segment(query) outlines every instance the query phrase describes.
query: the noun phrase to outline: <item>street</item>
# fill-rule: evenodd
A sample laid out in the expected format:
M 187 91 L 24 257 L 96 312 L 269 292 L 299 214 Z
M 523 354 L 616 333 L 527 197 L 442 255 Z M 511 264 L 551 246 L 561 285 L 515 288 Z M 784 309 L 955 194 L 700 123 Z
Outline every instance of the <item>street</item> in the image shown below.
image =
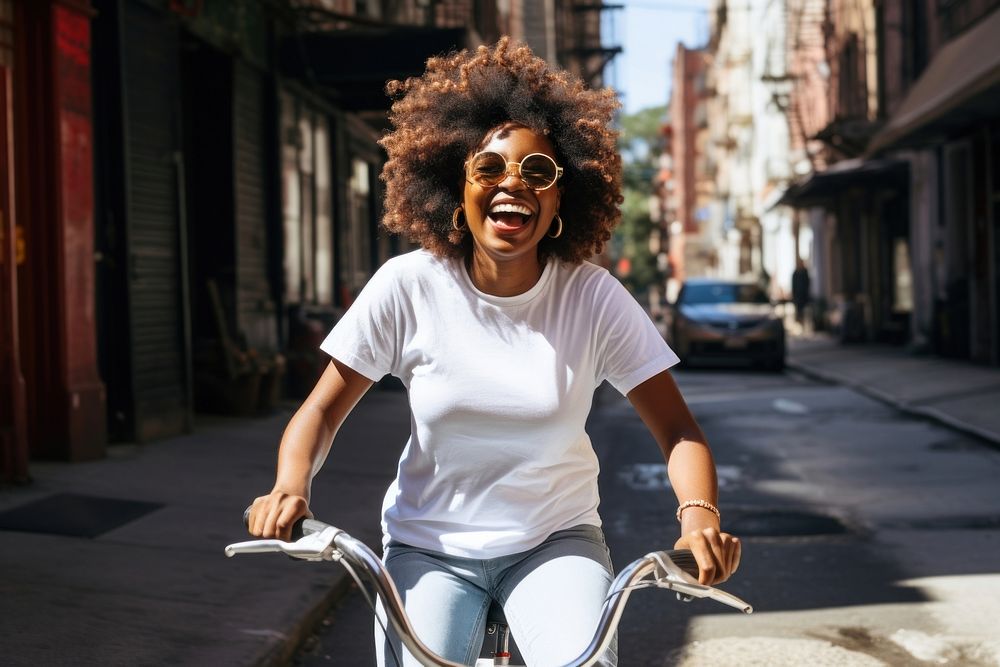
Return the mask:
M 621 665 L 921 665 L 1000 665 L 1000 644 L 994 622 L 1000 615 L 1000 535 L 999 452 L 967 436 L 899 412 L 845 388 L 819 383 L 794 374 L 759 374 L 724 371 L 678 371 L 677 379 L 713 448 L 719 470 L 724 527 L 744 540 L 744 558 L 737 576 L 722 587 L 752 602 L 756 612 L 749 617 L 710 602 L 679 603 L 670 592 L 643 590 L 633 593 L 622 621 L 620 644 Z M 604 386 L 598 393 L 589 428 L 602 463 L 602 517 L 617 568 L 650 550 L 671 546 L 676 536 L 675 505 L 656 446 L 626 400 Z M 295 665 L 372 664 L 371 617 L 358 593 L 353 591 L 334 608 L 296 658 Z M 394 470 L 391 466 L 358 472 L 389 481 Z M 313 493 L 324 495 L 321 475 Z M 377 496 L 356 501 L 378 503 Z

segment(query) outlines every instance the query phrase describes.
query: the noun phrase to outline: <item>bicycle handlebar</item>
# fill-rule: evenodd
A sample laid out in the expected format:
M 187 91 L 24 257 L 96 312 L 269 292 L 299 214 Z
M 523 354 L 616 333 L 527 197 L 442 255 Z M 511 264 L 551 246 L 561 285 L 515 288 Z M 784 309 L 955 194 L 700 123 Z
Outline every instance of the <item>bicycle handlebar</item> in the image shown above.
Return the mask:
M 361 574 L 371 583 L 382 600 L 390 622 L 406 648 L 423 664 L 433 667 L 463 667 L 463 665 L 447 660 L 430 650 L 418 637 L 406 613 L 400 596 L 393 581 L 379 558 L 366 544 L 352 537 L 345 532 L 315 519 L 302 518 L 293 525 L 292 536 L 301 535 L 295 542 L 291 543 L 274 540 L 256 540 L 227 546 L 225 552 L 230 558 L 238 553 L 253 553 L 261 550 L 278 551 L 310 560 L 347 560 L 351 565 L 360 567 Z M 310 551 L 308 556 L 298 554 L 296 546 L 305 543 Z M 244 525 L 248 525 L 250 507 L 244 513 Z
M 459 663 L 446 660 L 426 647 L 416 635 L 395 585 L 380 559 L 368 546 L 339 529 L 317 520 L 305 518 L 296 522 L 292 530 L 294 542 L 275 540 L 252 540 L 227 546 L 225 552 L 228 557 L 243 553 L 282 552 L 294 557 L 314 561 L 322 560 L 345 561 L 345 565 L 356 567 L 373 586 L 383 602 L 390 622 L 406 648 L 423 664 L 433 667 L 462 667 Z M 680 599 L 709 598 L 733 607 L 747 614 L 752 613 L 752 606 L 727 592 L 697 583 L 698 567 L 690 550 L 667 550 L 649 553 L 626 566 L 613 581 L 592 641 L 582 654 L 564 667 L 584 667 L 593 663 L 611 641 L 631 591 L 639 587 L 654 586 L 675 591 Z M 244 525 L 248 523 L 250 507 L 244 514 Z

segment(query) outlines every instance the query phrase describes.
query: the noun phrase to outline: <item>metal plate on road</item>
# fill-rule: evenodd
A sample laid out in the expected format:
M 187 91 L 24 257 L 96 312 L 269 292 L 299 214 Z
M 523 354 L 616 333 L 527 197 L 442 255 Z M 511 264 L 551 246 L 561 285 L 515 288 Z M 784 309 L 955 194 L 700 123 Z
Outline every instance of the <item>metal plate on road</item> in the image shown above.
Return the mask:
M 102 497 L 71 493 L 57 493 L 0 513 L 0 531 L 15 531 L 79 537 L 93 539 L 163 507 L 163 504 L 127 499 Z

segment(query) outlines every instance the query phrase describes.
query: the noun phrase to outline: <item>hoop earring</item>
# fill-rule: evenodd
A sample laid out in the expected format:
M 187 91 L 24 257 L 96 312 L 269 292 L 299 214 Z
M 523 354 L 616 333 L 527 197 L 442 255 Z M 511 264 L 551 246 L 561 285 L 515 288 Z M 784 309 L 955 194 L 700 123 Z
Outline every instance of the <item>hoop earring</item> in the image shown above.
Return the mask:
M 558 223 L 558 228 L 555 234 L 550 233 L 546 234 L 551 238 L 559 238 L 563 231 L 563 223 L 560 216 L 556 212 L 554 218 Z
M 459 225 L 458 220 L 460 214 L 464 214 L 464 210 L 462 206 L 457 206 L 453 213 L 452 220 L 452 226 L 454 230 L 458 231 L 462 231 L 466 228 L 467 224 L 463 224 Z

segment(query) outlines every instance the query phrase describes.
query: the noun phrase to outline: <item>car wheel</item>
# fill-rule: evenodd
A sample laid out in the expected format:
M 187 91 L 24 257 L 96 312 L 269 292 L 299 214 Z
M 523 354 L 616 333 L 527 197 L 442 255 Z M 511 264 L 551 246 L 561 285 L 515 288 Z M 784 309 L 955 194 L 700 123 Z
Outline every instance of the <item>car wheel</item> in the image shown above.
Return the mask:
M 771 371 L 779 373 L 784 371 L 785 367 L 785 360 L 784 353 L 780 355 L 769 359 L 766 364 L 766 368 Z

